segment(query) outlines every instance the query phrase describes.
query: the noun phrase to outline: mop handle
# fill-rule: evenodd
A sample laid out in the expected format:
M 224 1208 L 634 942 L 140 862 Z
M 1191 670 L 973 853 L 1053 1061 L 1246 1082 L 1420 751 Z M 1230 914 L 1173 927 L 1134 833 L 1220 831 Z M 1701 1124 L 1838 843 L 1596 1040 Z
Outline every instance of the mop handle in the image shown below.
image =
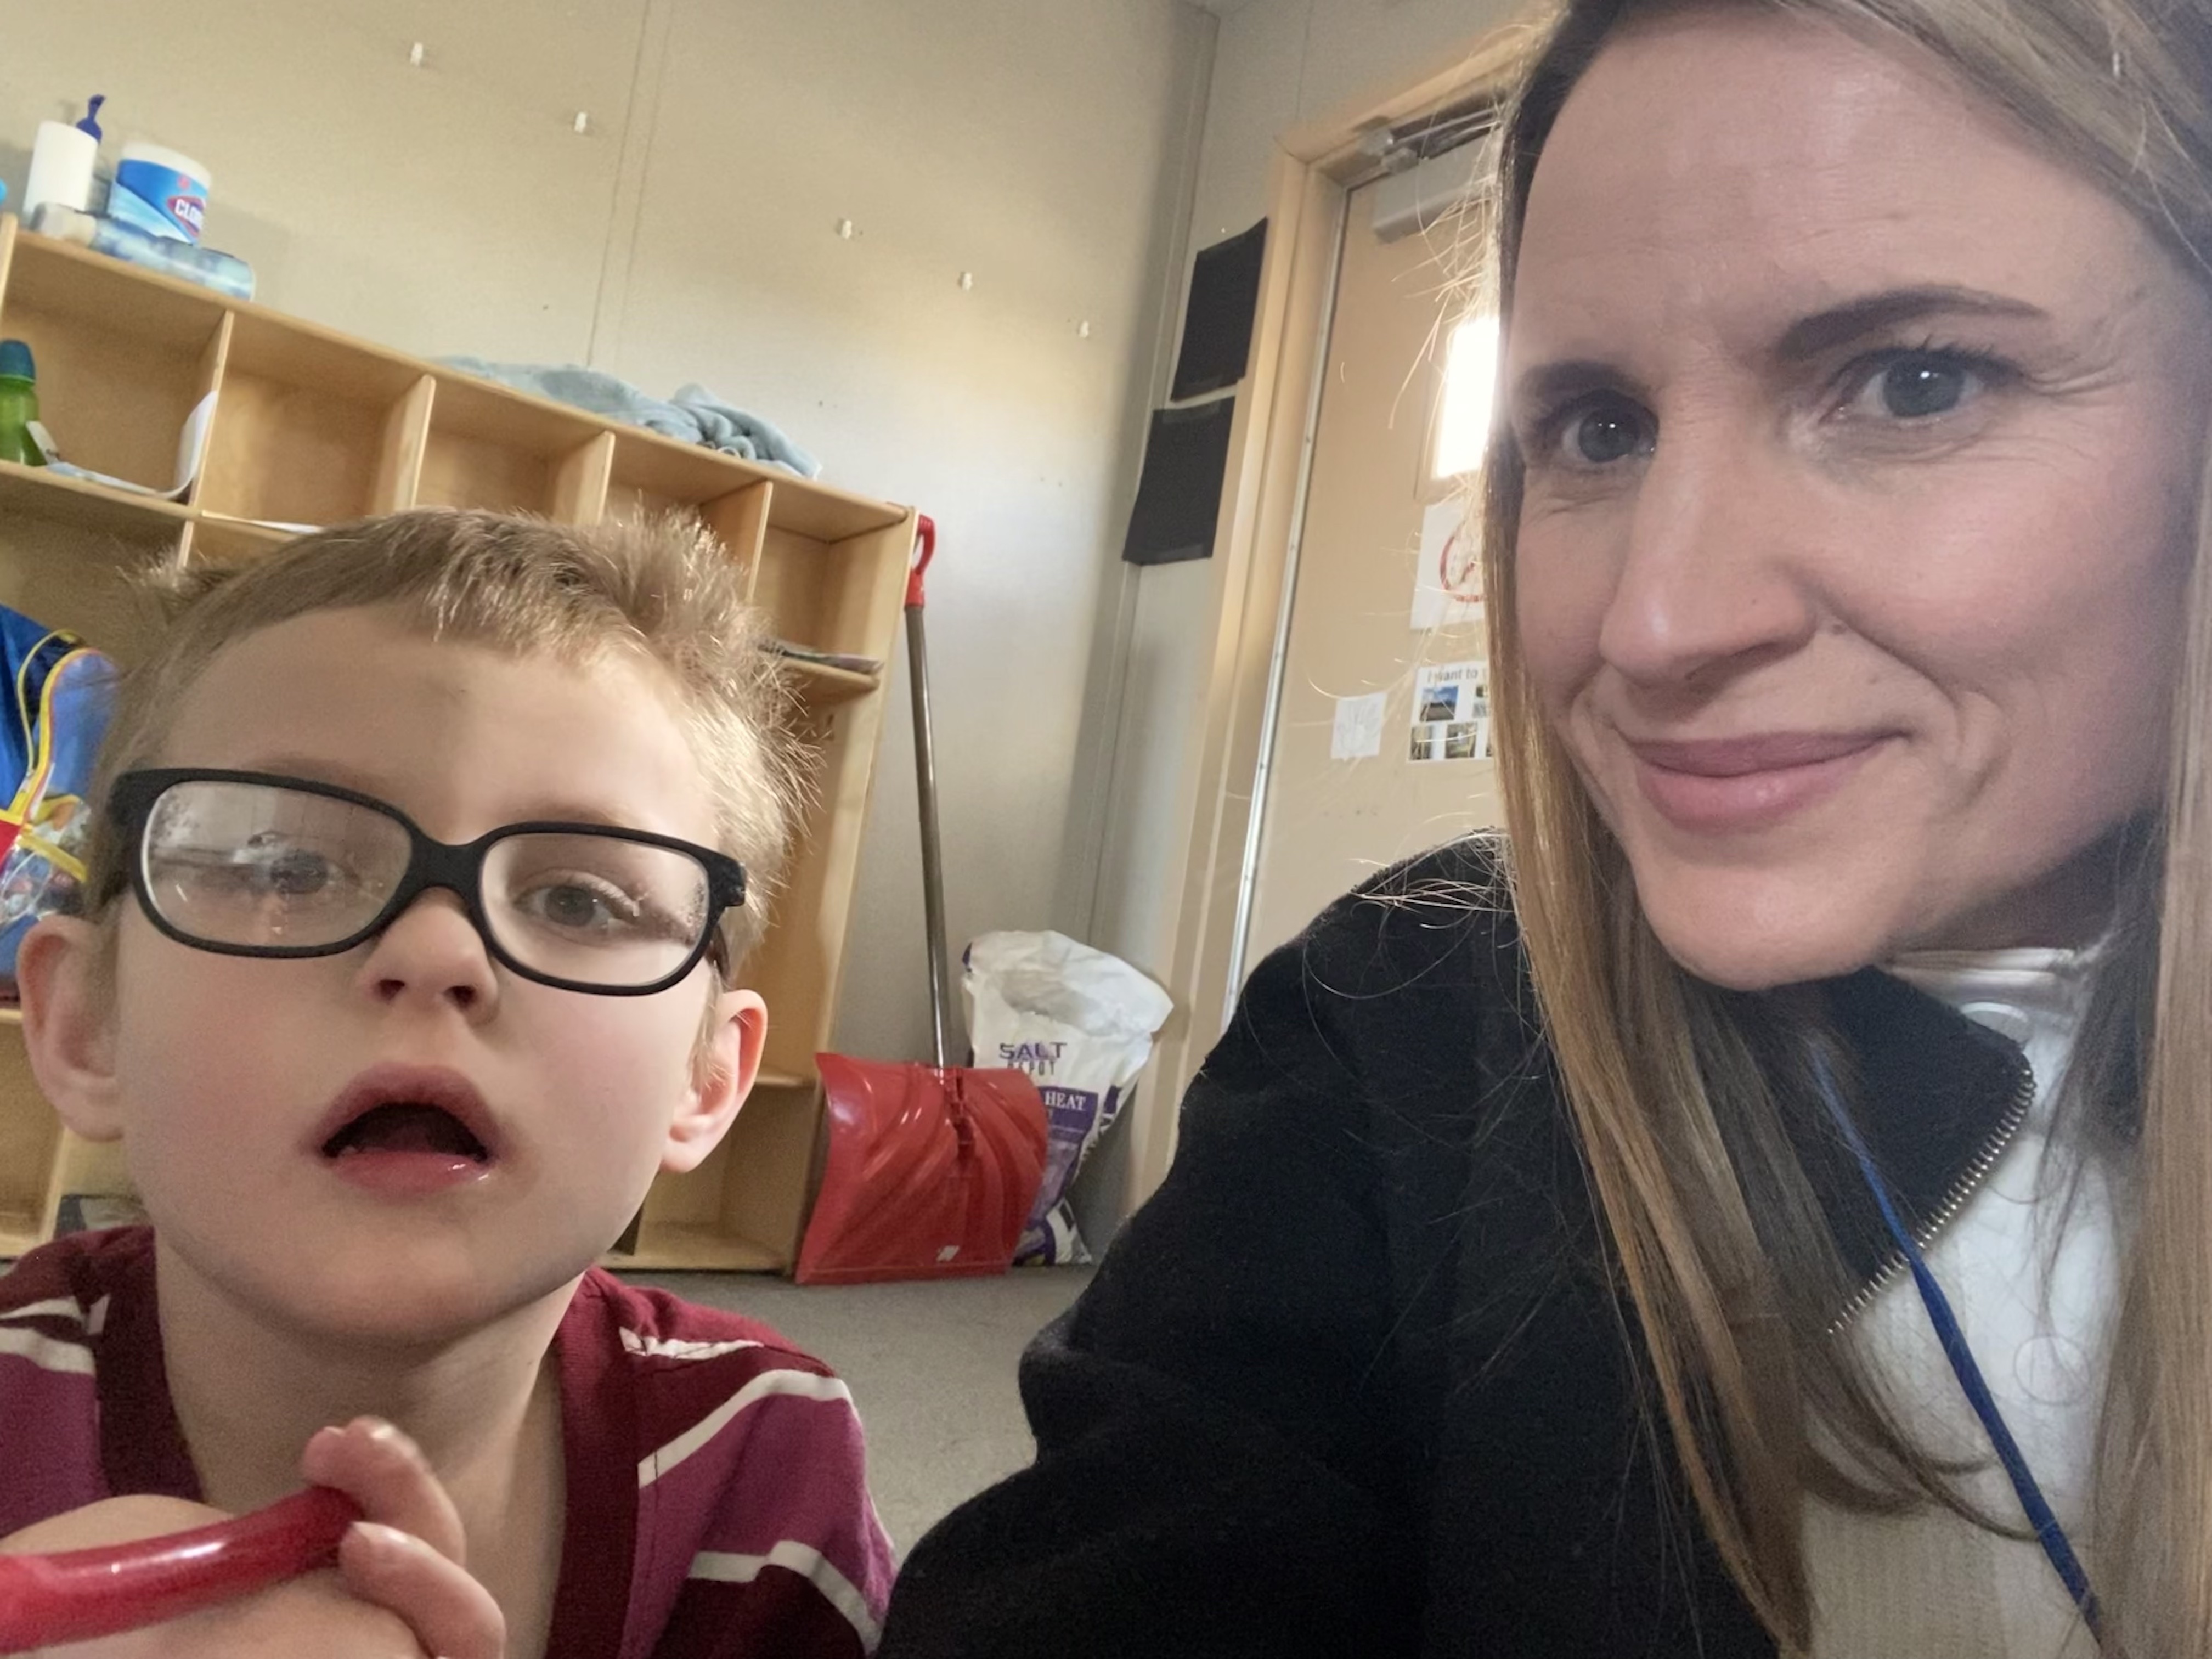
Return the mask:
M 911 688 L 932 1011 L 932 1036 L 935 1066 L 941 1070 L 953 1064 L 950 966 L 944 905 L 943 872 L 924 623 L 924 576 L 936 552 L 936 528 L 932 518 L 917 514 L 916 536 L 904 606 Z
M 55 1553 L 0 1556 L 0 1655 L 98 1638 L 165 1622 L 327 1565 L 361 1511 L 351 1498 L 326 1488 L 309 1488 L 252 1514 L 188 1531 L 123 1544 Z

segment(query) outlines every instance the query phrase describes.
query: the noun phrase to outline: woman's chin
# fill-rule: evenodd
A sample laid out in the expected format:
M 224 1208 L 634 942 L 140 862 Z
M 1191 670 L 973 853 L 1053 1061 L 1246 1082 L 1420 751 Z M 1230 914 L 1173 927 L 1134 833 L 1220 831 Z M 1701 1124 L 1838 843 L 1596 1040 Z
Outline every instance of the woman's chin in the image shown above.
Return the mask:
M 1638 881 L 1644 915 L 1663 950 L 1687 973 L 1727 990 L 1754 992 L 1845 975 L 1887 957 L 1892 931 L 1871 914 L 1876 905 L 1852 903 L 1850 896 L 1811 876 L 1800 884 L 1767 875 L 1732 884 L 1706 878 L 1692 882 Z

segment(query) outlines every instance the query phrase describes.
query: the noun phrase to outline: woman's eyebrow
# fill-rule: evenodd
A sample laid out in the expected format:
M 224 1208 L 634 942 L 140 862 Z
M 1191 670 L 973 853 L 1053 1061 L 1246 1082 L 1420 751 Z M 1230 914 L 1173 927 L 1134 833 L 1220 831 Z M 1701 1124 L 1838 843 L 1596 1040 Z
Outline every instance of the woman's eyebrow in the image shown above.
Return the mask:
M 1516 378 L 1510 392 L 1512 407 L 1548 406 L 1583 392 L 1620 386 L 1622 378 L 1620 369 L 1595 359 L 1581 359 L 1536 364 Z
M 1776 348 L 1776 356 L 1786 362 L 1802 362 L 1863 337 L 1903 325 L 1943 315 L 2047 321 L 2049 313 L 2025 301 L 1977 289 L 1948 285 L 1924 285 L 1885 291 L 1802 318 L 1785 330 Z
M 1962 286 L 1929 284 L 1883 291 L 1802 318 L 1787 327 L 1774 349 L 1777 359 L 1788 363 L 1801 363 L 1861 338 L 1911 323 L 1943 316 L 2048 321 L 2050 313 L 2024 301 Z M 1547 406 L 1590 391 L 1621 387 L 1624 378 L 1620 368 L 1600 360 L 1582 358 L 1534 364 L 1516 378 L 1510 387 L 1513 407 Z

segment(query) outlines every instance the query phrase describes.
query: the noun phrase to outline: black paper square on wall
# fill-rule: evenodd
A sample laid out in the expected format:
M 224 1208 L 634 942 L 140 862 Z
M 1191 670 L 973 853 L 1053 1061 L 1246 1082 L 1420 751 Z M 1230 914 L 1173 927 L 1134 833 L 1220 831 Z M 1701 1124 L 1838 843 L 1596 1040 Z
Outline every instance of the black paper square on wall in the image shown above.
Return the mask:
M 1245 233 L 1200 252 L 1194 262 L 1182 343 L 1170 400 L 1179 402 L 1233 386 L 1244 378 L 1248 368 L 1268 222 L 1263 219 Z
M 1157 410 L 1153 416 L 1137 499 L 1125 543 L 1123 559 L 1143 566 L 1206 558 L 1212 552 L 1224 484 L 1236 399 L 1233 396 L 1196 405 Z

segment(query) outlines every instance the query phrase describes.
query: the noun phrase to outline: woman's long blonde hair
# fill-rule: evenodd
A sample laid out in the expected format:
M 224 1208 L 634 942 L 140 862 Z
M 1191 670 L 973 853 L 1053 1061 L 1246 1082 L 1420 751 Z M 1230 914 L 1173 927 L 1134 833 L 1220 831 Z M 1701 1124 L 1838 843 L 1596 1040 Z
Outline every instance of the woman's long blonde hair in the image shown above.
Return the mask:
M 1641 919 L 1624 854 L 1596 816 L 1528 683 L 1513 623 L 1521 469 L 1504 437 L 1486 472 L 1486 549 L 1501 774 L 1511 840 L 1512 890 L 1549 1033 L 1662 1412 L 1698 1512 L 1739 1584 L 1786 1650 L 1810 1645 L 1814 1609 L 1799 1538 L 1808 1495 L 1881 1510 L 1929 1500 L 1960 1508 L 1948 1468 L 1915 1447 L 1829 1327 L 1851 1285 L 1784 1124 L 1798 1079 L 1777 1030 L 1819 1042 L 1818 1016 L 1790 998 L 1726 995 L 1678 969 Z M 2209 441 L 2166 804 L 2126 878 L 2118 951 L 2076 1049 L 2075 1091 L 2134 1147 L 2141 1182 L 2105 1414 L 2091 1570 L 2106 1607 L 2108 1645 L 2142 1659 L 2212 1659 L 2212 443 Z M 1869 38 L 1917 42 L 2057 157 L 2102 184 L 2191 270 L 2212 274 L 2212 0 L 1749 0 L 1831 19 Z M 1568 94 L 1621 21 L 1674 0 L 1570 0 L 1521 83 L 1499 135 L 1494 272 L 1509 332 L 1515 248 L 1539 154 Z

